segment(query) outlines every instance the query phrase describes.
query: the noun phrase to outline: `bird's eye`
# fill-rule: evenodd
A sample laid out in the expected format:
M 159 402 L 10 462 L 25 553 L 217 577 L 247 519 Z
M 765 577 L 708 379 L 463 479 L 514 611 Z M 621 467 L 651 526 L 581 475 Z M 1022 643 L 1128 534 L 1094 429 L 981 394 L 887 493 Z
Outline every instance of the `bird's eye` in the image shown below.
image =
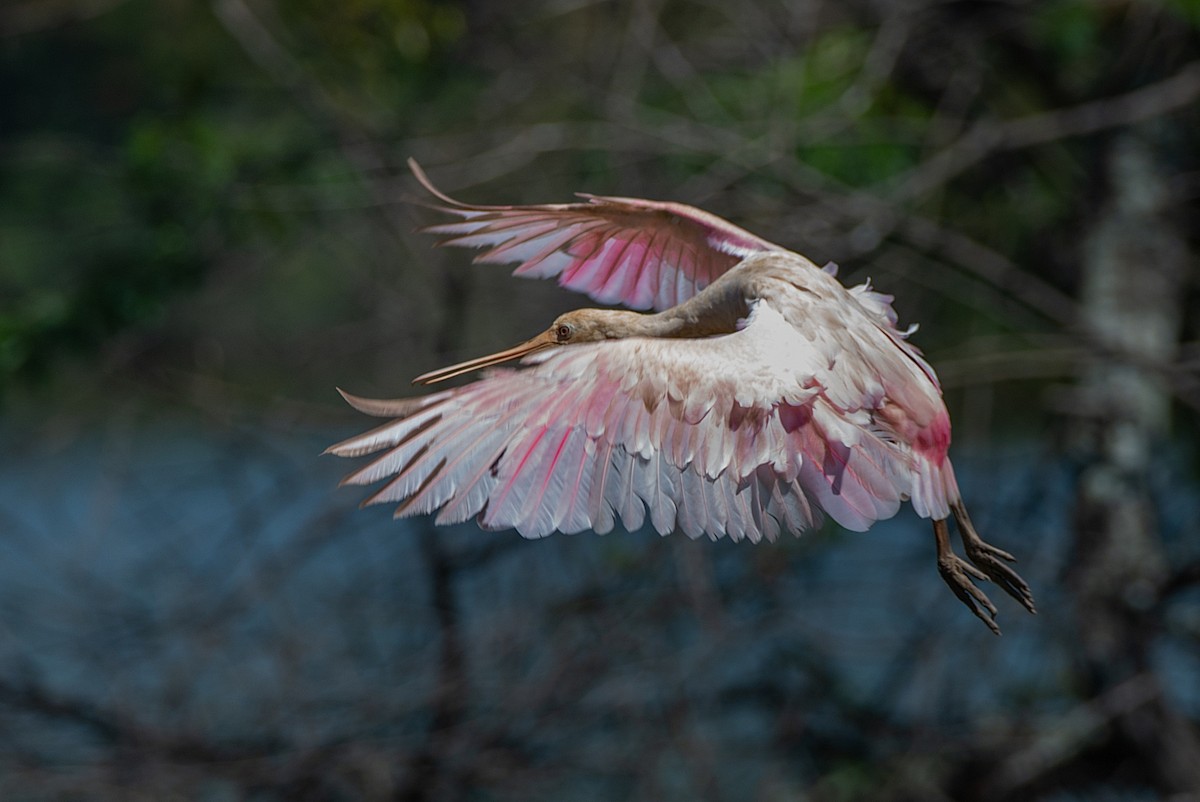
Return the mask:
M 569 339 L 572 333 L 572 328 L 566 324 L 556 327 L 556 338 L 561 341 Z

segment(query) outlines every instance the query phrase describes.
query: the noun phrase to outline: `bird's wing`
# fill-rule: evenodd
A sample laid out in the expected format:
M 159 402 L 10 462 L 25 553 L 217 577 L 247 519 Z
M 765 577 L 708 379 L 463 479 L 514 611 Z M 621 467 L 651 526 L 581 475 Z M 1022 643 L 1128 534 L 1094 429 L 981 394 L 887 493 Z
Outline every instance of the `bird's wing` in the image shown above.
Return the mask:
M 907 448 L 874 429 L 868 409 L 832 403 L 818 378 L 826 361 L 810 343 L 764 302 L 758 302 L 742 331 L 703 340 L 624 339 L 552 349 L 526 359 L 527 369 L 494 371 L 475 383 L 418 398 L 386 402 L 346 399 L 366 413 L 399 418 L 328 449 L 341 457 L 385 452 L 344 479 L 349 485 L 389 481 L 364 503 L 398 502 L 397 516 L 439 512 L 437 523 L 457 523 L 476 516 L 486 529 L 515 528 L 529 538 L 554 532 L 610 531 L 618 518 L 632 531 L 649 519 L 663 535 L 678 528 L 693 537 L 775 538 L 781 530 L 798 533 L 819 523 L 822 510 L 848 529 L 862 530 L 895 513 L 912 480 Z
M 580 195 L 587 201 L 578 203 L 517 206 L 489 206 L 460 203 L 436 189 L 414 160 L 408 164 L 424 187 L 446 205 L 435 208 L 462 217 L 462 221 L 428 227 L 422 230 L 443 236 L 442 244 L 483 249 L 475 262 L 519 263 L 514 275 L 541 278 L 557 277 L 559 285 L 584 293 L 599 301 L 639 309 L 665 310 L 687 300 L 748 255 L 765 251 L 784 250 L 708 212 L 684 204 L 626 198 Z

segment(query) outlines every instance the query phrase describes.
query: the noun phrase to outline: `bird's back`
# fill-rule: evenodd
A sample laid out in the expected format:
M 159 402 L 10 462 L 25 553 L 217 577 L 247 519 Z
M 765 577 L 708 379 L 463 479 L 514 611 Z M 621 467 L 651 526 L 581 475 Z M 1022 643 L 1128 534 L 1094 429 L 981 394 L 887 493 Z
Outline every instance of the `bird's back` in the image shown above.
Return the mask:
M 872 291 L 868 283 L 847 289 L 831 271 L 820 269 L 804 257 L 790 253 L 766 253 L 750 257 L 715 283 L 711 289 L 726 281 L 736 285 L 747 300 L 762 299 L 802 335 L 807 347 L 796 349 L 791 358 L 803 364 L 823 390 L 820 396 L 849 420 L 862 421 L 855 413 L 867 412 L 870 429 L 896 442 L 913 462 L 915 485 L 911 496 L 918 513 L 925 517 L 943 517 L 959 493 L 946 455 L 950 444 L 950 423 L 936 375 L 917 349 L 906 341 L 907 333 L 898 329 L 890 297 Z

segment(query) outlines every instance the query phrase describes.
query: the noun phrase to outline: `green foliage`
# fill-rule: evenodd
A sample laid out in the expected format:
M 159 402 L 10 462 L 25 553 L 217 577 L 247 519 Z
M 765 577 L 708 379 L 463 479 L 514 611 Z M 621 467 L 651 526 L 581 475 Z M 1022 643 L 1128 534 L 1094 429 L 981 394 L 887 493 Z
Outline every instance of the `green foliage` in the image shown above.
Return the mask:
M 328 132 L 247 59 L 235 41 L 203 8 L 177 4 L 131 3 L 82 30 L 54 31 L 21 43 L 0 57 L 0 78 L 13 94 L 9 107 L 18 112 L 5 128 L 0 200 L 0 389 L 17 377 L 45 375 L 60 354 L 91 354 L 121 332 L 162 325 L 175 298 L 197 289 L 218 258 L 250 243 L 294 241 L 313 220 L 313 211 L 337 192 L 348 206 L 362 206 L 363 196 L 344 157 L 331 146 Z M 462 36 L 464 22 L 458 6 L 423 3 L 357 2 L 347 7 L 313 3 L 287 8 L 298 37 L 322 43 L 306 49 L 313 67 L 356 93 L 333 93 L 357 118 L 386 129 L 432 89 L 430 53 Z M 378 47 L 378 26 L 390 31 L 396 47 Z
M 870 38 L 866 31 L 851 29 L 829 31 L 805 49 L 794 54 L 782 56 L 753 70 L 713 76 L 711 83 L 714 94 L 737 120 L 763 121 L 778 115 L 781 109 L 789 115 L 801 120 L 824 111 L 847 91 L 860 73 Z
M 1166 6 L 1186 20 L 1196 29 L 1200 29 L 1200 0 L 1166 0 Z
M 191 4 L 128 0 L 93 18 L 12 38 L 0 50 L 0 82 L 6 94 L 0 136 L 0 388 L 71 365 L 99 361 L 114 342 L 172 343 L 136 366 L 153 371 L 153 358 L 186 363 L 198 342 L 214 340 L 231 360 L 221 368 L 242 382 L 266 384 L 321 359 L 340 359 L 319 328 L 369 316 L 377 337 L 457 339 L 426 330 L 439 316 L 437 293 L 474 287 L 440 281 L 402 250 L 410 220 L 402 215 L 404 156 L 471 162 L 470 177 L 507 182 L 476 195 L 480 200 L 542 201 L 580 189 L 671 198 L 700 186 L 714 211 L 760 215 L 739 223 L 840 263 L 852 279 L 872 275 L 888 290 L 904 289 L 889 278 L 918 275 L 931 292 L 902 295 L 901 316 L 926 323 L 920 343 L 932 349 L 1002 323 L 1009 310 L 994 289 L 984 302 L 961 264 L 888 228 L 854 265 L 861 212 L 827 214 L 822 196 L 887 193 L 972 126 L 1032 115 L 1138 88 L 1171 75 L 1196 50 L 1196 2 L 1102 3 L 1060 0 L 1026 6 L 931 4 L 899 27 L 857 4 L 831 4 L 809 19 L 787 4 L 764 2 L 733 16 L 724 7 L 671 1 L 654 13 L 620 3 L 502 9 L 449 0 L 247 3 L 251 21 L 238 17 L 241 3 Z M 1075 270 L 1049 244 L 1079 239 L 1073 228 L 1094 206 L 1102 133 L 987 157 L 922 196 L 901 201 L 895 212 L 917 214 L 1007 256 L 1044 282 L 1069 293 Z M 1194 138 L 1179 124 L 1170 147 L 1180 174 L 1196 171 Z M 379 345 L 356 333 L 363 352 Z
M 1069 82 L 1076 83 L 1091 77 L 1090 70 L 1102 45 L 1101 38 L 1104 10 L 1099 4 L 1082 0 L 1059 0 L 1055 2 L 1044 3 L 1035 11 L 1031 26 L 1037 44 L 1058 60 L 1059 67 L 1077 73 L 1086 68 L 1086 74 L 1074 74 L 1068 77 Z

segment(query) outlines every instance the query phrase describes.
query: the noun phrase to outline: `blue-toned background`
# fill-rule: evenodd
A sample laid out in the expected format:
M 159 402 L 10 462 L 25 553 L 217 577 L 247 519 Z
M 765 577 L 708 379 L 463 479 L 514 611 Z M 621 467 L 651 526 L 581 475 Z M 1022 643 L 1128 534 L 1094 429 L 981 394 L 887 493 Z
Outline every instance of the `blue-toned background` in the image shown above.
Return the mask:
M 1123 800 L 1200 800 L 1199 316 L 1200 12 L 1193 2 L 719 2 L 664 0 L 489 3 L 423 0 L 146 2 L 142 0 L 26 0 L 0 6 L 0 798 L 19 800 Z M 1033 618 L 992 586 L 1005 635 L 996 639 L 956 601 L 937 575 L 930 527 L 909 510 L 861 535 L 833 528 L 760 546 L 621 532 L 534 540 L 357 509 L 363 489 L 335 487 L 353 463 L 320 454 L 328 444 L 373 425 L 337 398 L 335 385 L 364 396 L 405 396 L 412 375 L 520 341 L 586 299 L 437 248 L 414 228 L 431 220 L 403 163 L 410 154 L 451 194 L 476 202 L 566 202 L 576 190 L 697 203 L 887 293 L 942 378 L 955 427 L 954 463 L 973 518 L 984 537 L 1016 554 L 1040 606 Z

